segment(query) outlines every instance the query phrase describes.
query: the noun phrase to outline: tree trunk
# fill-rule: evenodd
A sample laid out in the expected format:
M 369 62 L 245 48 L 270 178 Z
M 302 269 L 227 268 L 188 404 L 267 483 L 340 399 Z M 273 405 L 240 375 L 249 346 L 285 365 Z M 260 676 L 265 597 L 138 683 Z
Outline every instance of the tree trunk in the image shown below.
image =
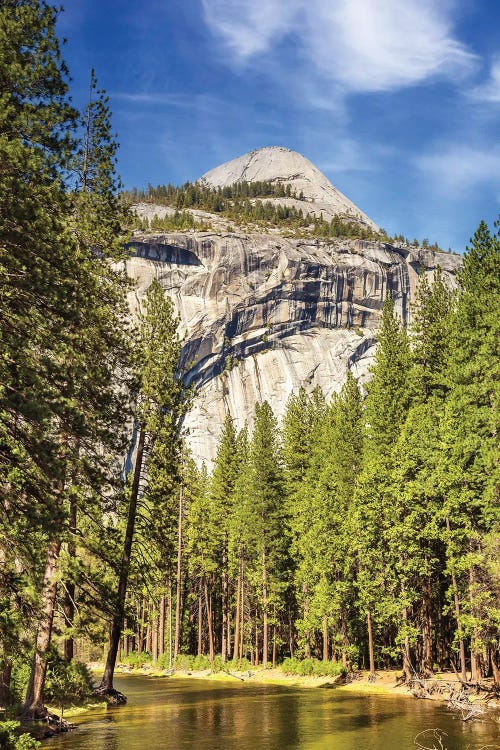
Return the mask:
M 214 653 L 214 640 L 213 636 L 212 615 L 208 586 L 206 578 L 204 582 L 205 602 L 207 614 L 208 631 L 209 643 L 209 656 L 211 664 L 213 663 L 215 654 Z
M 325 616 L 323 619 L 323 660 L 328 662 L 328 621 Z
M 493 676 L 493 680 L 496 687 L 500 687 L 500 671 L 495 653 L 499 650 L 496 646 L 492 645 L 490 649 L 490 656 L 492 672 Z
M 263 584 L 262 588 L 263 602 L 263 643 L 262 662 L 264 669 L 267 667 L 268 655 L 268 623 L 267 600 L 267 578 L 266 561 L 265 550 L 262 554 L 263 576 Z
M 155 609 L 153 601 L 153 609 L 151 621 L 152 641 L 151 645 L 152 657 L 152 663 L 155 665 L 158 659 L 158 655 L 159 647 L 158 649 L 159 635 L 159 628 L 158 615 Z
M 124 634 L 123 639 L 123 657 L 125 658 L 128 656 L 129 652 L 129 638 L 128 634 Z M 127 626 L 128 624 L 126 618 L 124 621 L 124 630 L 127 630 Z
M 481 678 L 481 668 L 480 653 L 478 649 L 479 636 L 477 626 L 474 624 L 471 641 L 471 680 L 474 682 L 478 682 Z M 474 567 L 472 565 L 469 571 L 469 589 L 470 611 L 473 618 L 475 615 L 475 588 L 476 584 Z M 473 551 L 472 541 L 470 544 L 470 550 Z
M 234 661 L 238 659 L 240 648 L 240 618 L 241 596 L 241 566 L 239 566 L 239 569 L 237 581 L 237 598 L 236 602 L 235 625 L 234 642 L 233 657 Z
M 423 656 L 422 670 L 425 676 L 430 677 L 433 673 L 432 642 L 432 604 L 431 600 L 432 590 L 432 585 L 430 576 L 425 576 L 422 583 L 422 616 Z
M 57 563 L 61 546 L 61 541 L 55 540 L 49 544 L 46 557 L 44 583 L 42 592 L 41 617 L 37 631 L 35 650 L 29 683 L 23 708 L 23 714 L 31 718 L 35 718 L 44 714 L 44 690 L 47 666 L 47 653 L 50 645 L 57 589 Z
M 273 670 L 276 666 L 277 644 L 277 631 L 276 624 L 274 624 L 273 627 L 272 648 L 272 664 Z
M 241 611 L 240 638 L 239 658 L 242 659 L 244 655 L 245 633 L 245 592 L 244 583 L 245 585 L 244 570 L 243 564 L 242 562 L 241 573 L 241 605 L 240 603 Z
M 64 618 L 66 627 L 73 628 L 74 624 L 75 608 L 75 584 L 73 580 L 69 580 L 66 584 L 66 588 L 63 606 Z M 76 556 L 76 539 L 77 509 L 76 500 L 72 497 L 70 501 L 69 531 L 70 535 L 68 543 L 68 557 L 73 560 Z M 71 662 L 74 656 L 74 637 L 72 635 L 64 639 L 63 652 L 64 661 L 67 663 Z
M 158 651 L 160 656 L 164 654 L 165 640 L 165 596 L 163 593 L 160 598 L 159 622 L 158 641 Z
M 409 640 L 407 635 L 405 635 L 403 647 L 403 673 L 406 681 L 410 680 L 412 676 L 412 668 L 410 655 L 410 651 Z M 407 607 L 404 607 L 402 612 L 403 620 L 406 627 L 408 619 Z
M 200 656 L 202 655 L 202 646 L 203 640 L 202 642 L 203 626 L 203 606 L 201 588 L 198 594 L 198 638 L 197 655 Z
M 258 619 L 257 615 L 258 615 L 257 611 L 256 609 L 255 616 L 255 666 L 259 666 L 259 638 Z
M 374 649 L 372 623 L 370 610 L 367 613 L 368 645 L 369 661 L 369 668 L 370 676 L 375 677 Z
M 145 428 L 141 426 L 140 431 L 132 485 L 130 493 L 127 522 L 120 571 L 116 607 L 112 624 L 110 644 L 103 676 L 100 687 L 102 691 L 113 691 L 113 680 L 121 633 L 124 616 L 127 587 L 136 517 L 137 505 L 145 442 Z
M 168 650 L 169 668 L 172 668 L 172 618 L 173 614 L 172 601 L 172 583 L 171 578 L 169 578 L 168 593 Z
M 142 598 L 141 609 L 141 616 L 139 629 L 138 648 L 138 653 L 139 655 L 143 652 L 145 644 L 146 613 L 146 598 L 143 594 Z
M 222 560 L 222 623 L 221 646 L 221 653 L 222 661 L 226 662 L 229 651 L 229 635 L 228 600 L 228 585 L 227 562 L 227 556 L 224 549 Z
M 303 587 L 303 592 L 305 597 L 303 607 L 304 617 L 304 621 L 308 621 L 307 620 L 309 609 L 309 604 L 307 596 L 308 592 L 306 584 Z M 306 639 L 304 653 L 306 658 L 311 658 L 310 637 L 310 633 L 306 630 L 305 637 Z
M 177 566 L 176 587 L 176 601 L 175 624 L 174 657 L 174 659 L 178 656 L 180 645 L 180 630 L 181 608 L 181 593 L 182 583 L 181 579 L 182 573 L 182 528 L 183 506 L 183 488 L 181 484 L 179 492 L 178 534 Z
M 461 624 L 461 615 L 459 597 L 459 593 L 453 559 L 449 550 L 448 551 L 450 568 L 454 601 L 455 617 L 457 625 L 458 634 L 460 635 L 462 629 Z M 461 677 L 464 682 L 467 682 L 466 662 L 465 641 L 463 637 L 459 637 L 459 648 L 460 670 Z M 449 518 L 446 516 L 446 526 L 449 535 L 450 533 L 450 525 Z

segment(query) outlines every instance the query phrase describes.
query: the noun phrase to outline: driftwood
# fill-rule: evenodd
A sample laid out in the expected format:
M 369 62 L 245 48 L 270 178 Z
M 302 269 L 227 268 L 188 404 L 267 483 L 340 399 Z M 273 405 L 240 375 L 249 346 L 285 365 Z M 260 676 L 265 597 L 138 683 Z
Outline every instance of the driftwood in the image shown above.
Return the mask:
M 417 750 L 447 750 L 445 743 L 448 736 L 446 732 L 438 728 L 424 730 L 415 736 L 414 741 Z M 491 745 L 489 744 L 481 746 L 478 750 L 498 750 L 498 745 Z

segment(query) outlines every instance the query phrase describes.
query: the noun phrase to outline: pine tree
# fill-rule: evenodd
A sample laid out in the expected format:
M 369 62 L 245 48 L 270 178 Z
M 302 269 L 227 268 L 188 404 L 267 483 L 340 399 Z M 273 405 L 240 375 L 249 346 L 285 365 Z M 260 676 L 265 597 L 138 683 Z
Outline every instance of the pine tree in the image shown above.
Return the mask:
M 388 297 L 384 305 L 375 362 L 365 404 L 365 429 L 363 468 L 355 493 L 351 519 L 353 548 L 357 551 L 357 586 L 359 606 L 366 618 L 370 672 L 375 674 L 375 630 L 378 626 L 389 625 L 398 612 L 398 604 L 395 597 L 394 560 L 388 558 L 384 548 L 387 532 L 394 520 L 391 487 L 394 446 L 407 411 L 409 399 L 409 376 L 410 358 L 408 337 L 405 329 L 395 313 L 392 298 Z
M 416 291 L 413 312 L 411 347 L 411 403 L 395 447 L 393 465 L 394 524 L 388 529 L 388 541 L 396 567 L 399 589 L 405 616 L 402 620 L 398 638 L 407 657 L 409 645 L 416 646 L 421 638 L 421 672 L 429 676 L 433 670 L 433 609 L 438 612 L 442 609 L 441 592 L 436 582 L 443 567 L 442 498 L 438 481 L 437 468 L 440 449 L 440 435 L 439 426 L 446 394 L 445 362 L 449 338 L 449 323 L 454 293 L 445 285 L 439 267 L 430 286 L 426 275 L 422 276 Z M 410 613 L 412 609 L 418 616 L 414 625 L 410 624 Z
M 43 565 L 46 530 L 61 525 L 59 493 L 65 460 L 61 446 L 54 438 L 54 422 L 58 417 L 64 368 L 60 358 L 60 340 L 74 320 L 75 311 L 69 308 L 73 273 L 73 246 L 65 228 L 68 207 L 63 177 L 71 152 L 71 134 L 76 115 L 67 98 L 66 68 L 61 59 L 55 29 L 56 13 L 52 7 L 34 0 L 11 1 L 0 6 L 0 295 L 0 481 L 1 491 L 0 550 L 4 571 L 0 585 L 2 609 L 7 615 L 0 626 L 0 669 L 7 678 L 13 654 L 19 649 L 22 626 L 31 620 L 36 599 L 31 592 L 40 586 L 39 570 Z
M 499 527 L 498 419 L 500 398 L 498 352 L 500 309 L 500 240 L 498 234 L 492 234 L 485 223 L 481 222 L 464 257 L 463 268 L 459 276 L 460 288 L 456 310 L 452 319 L 449 353 L 447 363 L 450 390 L 442 422 L 442 446 L 441 481 L 445 502 L 444 511 L 447 521 L 448 568 L 455 580 L 453 595 L 459 635 L 470 640 L 472 677 L 475 681 L 488 670 L 489 659 L 496 683 L 500 683 L 498 646 L 497 642 L 498 606 L 495 592 L 498 588 L 498 573 L 493 562 Z
M 186 405 L 184 386 L 178 370 L 181 346 L 177 333 L 178 320 L 174 313 L 172 300 L 166 298 L 160 283 L 154 280 L 147 292 L 144 303 L 144 312 L 140 317 L 139 339 L 135 349 L 138 377 L 138 387 L 135 435 L 137 442 L 132 480 L 127 492 L 128 505 L 126 526 L 109 650 L 100 690 L 104 693 L 113 692 L 113 677 L 124 618 L 127 587 L 138 502 L 144 471 L 144 461 L 146 445 L 153 456 L 166 445 L 175 453 Z
M 235 487 L 239 471 L 238 456 L 236 441 L 236 433 L 232 418 L 227 413 L 223 426 L 209 488 L 211 519 L 212 527 L 216 535 L 215 542 L 218 557 L 217 568 L 220 574 L 222 614 L 221 652 L 223 662 L 227 659 L 229 652 L 229 605 L 230 601 L 229 560 L 229 524 L 233 509 Z
M 266 667 L 269 656 L 269 624 L 276 625 L 283 606 L 283 594 L 287 586 L 286 561 L 286 551 L 288 547 L 288 520 L 286 515 L 284 478 L 280 443 L 276 419 L 268 402 L 256 406 L 254 429 L 250 446 L 244 501 L 248 518 L 246 532 L 251 558 L 248 563 L 248 576 L 254 591 L 256 604 L 262 617 L 262 648 L 255 646 L 256 656 L 261 650 L 263 667 Z

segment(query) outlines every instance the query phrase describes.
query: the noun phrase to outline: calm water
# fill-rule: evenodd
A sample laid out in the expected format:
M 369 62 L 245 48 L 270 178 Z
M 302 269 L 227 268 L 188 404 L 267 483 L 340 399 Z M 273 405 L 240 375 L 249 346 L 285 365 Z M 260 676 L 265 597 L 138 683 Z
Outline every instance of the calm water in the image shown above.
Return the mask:
M 109 709 L 80 718 L 78 730 L 45 742 L 42 749 L 109 750 L 275 750 L 403 750 L 415 748 L 414 739 L 417 733 L 428 728 L 439 728 L 448 734 L 445 747 L 449 750 L 477 750 L 485 745 L 500 749 L 500 724 L 492 720 L 465 723 L 448 712 L 445 706 L 401 697 L 356 694 L 335 689 L 304 689 L 276 686 L 251 685 L 242 683 L 127 676 L 116 680 L 115 687 L 128 695 L 128 703 L 125 707 Z M 429 749 L 435 745 L 431 742 L 426 742 Z

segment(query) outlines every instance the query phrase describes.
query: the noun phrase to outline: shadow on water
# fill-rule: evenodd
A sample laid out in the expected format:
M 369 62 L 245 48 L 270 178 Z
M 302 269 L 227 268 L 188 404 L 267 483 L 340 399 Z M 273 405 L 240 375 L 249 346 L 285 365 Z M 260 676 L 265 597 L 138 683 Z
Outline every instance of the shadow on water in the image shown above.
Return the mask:
M 303 689 L 287 686 L 240 684 L 189 679 L 184 680 L 126 676 L 116 681 L 116 687 L 128 695 L 128 703 L 125 707 L 109 709 L 80 717 L 78 731 L 48 741 L 43 747 L 73 750 L 176 750 L 182 749 L 203 750 L 393 750 L 414 749 L 414 738 L 420 731 L 438 727 L 447 733 L 447 750 L 477 750 L 486 743 L 500 748 L 499 727 L 493 722 L 465 723 L 449 713 L 444 705 L 395 696 L 359 694 L 337 690 Z

